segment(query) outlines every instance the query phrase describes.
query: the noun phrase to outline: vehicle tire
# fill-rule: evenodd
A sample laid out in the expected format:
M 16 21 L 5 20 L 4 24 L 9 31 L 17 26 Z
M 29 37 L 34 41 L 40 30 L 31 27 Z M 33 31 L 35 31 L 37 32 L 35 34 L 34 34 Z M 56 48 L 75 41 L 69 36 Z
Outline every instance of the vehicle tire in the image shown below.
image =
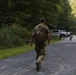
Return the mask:
M 63 35 L 62 33 L 62 37 L 65 37 L 64 33 Z

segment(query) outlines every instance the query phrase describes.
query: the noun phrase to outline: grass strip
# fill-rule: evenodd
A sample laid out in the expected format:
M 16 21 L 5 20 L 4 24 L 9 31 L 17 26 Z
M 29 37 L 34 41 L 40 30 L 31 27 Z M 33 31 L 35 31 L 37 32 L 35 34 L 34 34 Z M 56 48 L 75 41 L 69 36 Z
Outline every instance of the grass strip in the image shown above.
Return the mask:
M 10 48 L 2 50 L 0 50 L 0 59 L 2 59 L 12 56 L 26 52 L 27 52 L 34 49 L 34 44 L 31 48 L 29 45 L 25 45 L 23 46 L 14 48 Z M 60 40 L 53 40 L 52 39 L 51 44 L 53 44 L 58 41 Z

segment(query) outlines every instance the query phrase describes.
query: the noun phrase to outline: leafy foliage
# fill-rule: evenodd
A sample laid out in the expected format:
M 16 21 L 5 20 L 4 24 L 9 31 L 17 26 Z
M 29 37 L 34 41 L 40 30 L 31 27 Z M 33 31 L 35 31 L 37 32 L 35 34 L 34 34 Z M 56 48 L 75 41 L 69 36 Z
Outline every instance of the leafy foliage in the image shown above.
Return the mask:
M 73 22 L 76 23 L 74 22 L 75 18 L 74 20 L 72 15 L 71 17 L 71 8 L 68 0 L 47 0 L 49 1 L 45 0 L 0 0 L 0 29 L 1 27 L 0 32 L 0 42 L 1 40 L 0 44 L 6 47 L 19 46 L 24 44 L 25 42 L 28 43 L 27 39 L 28 41 L 30 34 L 29 32 L 33 29 L 33 27 L 37 25 L 39 20 L 40 20 L 41 17 L 45 17 L 46 19 L 46 25 L 51 23 L 56 26 L 56 27 L 60 29 L 64 29 L 68 30 L 72 28 L 71 25 Z M 15 26 L 16 25 L 18 26 Z
M 62 11 L 59 15 L 58 18 L 58 22 L 57 26 L 60 30 L 61 29 L 69 30 L 69 27 L 70 23 L 69 25 L 70 21 L 71 11 L 71 6 L 70 8 L 69 1 L 68 0 L 64 0 L 61 6 L 62 7 Z
M 21 26 L 16 26 L 12 27 L 4 26 L 6 27 L 2 27 L 0 31 L 0 48 L 6 48 L 10 47 L 8 48 L 12 47 L 16 47 L 24 44 L 25 42 L 26 44 L 28 40 L 27 39 L 30 35 L 31 34 L 27 31 L 29 30 L 27 30 Z
M 10 25 L 14 23 L 20 24 L 25 27 L 29 29 L 31 28 L 31 29 L 36 25 L 37 25 L 39 20 L 41 17 L 45 17 L 46 19 L 46 23 L 49 23 L 47 24 L 51 23 L 55 25 L 57 25 L 59 15 L 64 15 L 65 17 L 64 13 L 68 13 L 66 14 L 68 17 L 69 12 L 68 14 L 69 10 L 69 4 L 68 0 L 47 0 L 49 1 L 45 0 L 39 0 L 41 1 L 37 0 L 27 0 L 29 1 L 25 0 L 0 0 L 0 24 L 2 27 L 2 24 L 8 24 Z M 62 22 L 61 20 L 58 21 Z

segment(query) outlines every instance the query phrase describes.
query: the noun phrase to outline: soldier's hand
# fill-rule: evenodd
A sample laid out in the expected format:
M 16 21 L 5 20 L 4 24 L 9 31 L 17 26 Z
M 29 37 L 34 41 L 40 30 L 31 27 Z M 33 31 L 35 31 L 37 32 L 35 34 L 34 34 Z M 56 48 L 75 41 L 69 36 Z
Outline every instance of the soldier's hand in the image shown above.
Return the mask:
M 49 46 L 50 42 L 48 42 L 48 44 Z
M 32 47 L 32 43 L 30 43 L 30 47 Z

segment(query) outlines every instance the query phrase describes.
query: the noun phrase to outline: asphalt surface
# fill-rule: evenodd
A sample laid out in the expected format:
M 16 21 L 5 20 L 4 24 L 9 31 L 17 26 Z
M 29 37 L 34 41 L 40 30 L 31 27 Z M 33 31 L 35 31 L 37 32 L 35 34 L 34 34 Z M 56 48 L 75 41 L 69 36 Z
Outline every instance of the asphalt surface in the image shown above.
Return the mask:
M 35 58 L 36 54 L 34 50 L 27 53 L 22 54 L 14 56 L 15 57 L 11 57 L 1 60 L 0 61 L 0 75 L 76 75 L 76 36 L 74 36 L 72 40 L 73 41 L 69 41 L 69 38 L 65 38 L 65 39 L 52 45 L 47 46 L 46 49 L 47 49 L 46 56 L 45 60 L 42 62 L 42 67 L 40 71 L 38 72 L 36 71 L 35 66 L 35 61 L 36 63 Z

